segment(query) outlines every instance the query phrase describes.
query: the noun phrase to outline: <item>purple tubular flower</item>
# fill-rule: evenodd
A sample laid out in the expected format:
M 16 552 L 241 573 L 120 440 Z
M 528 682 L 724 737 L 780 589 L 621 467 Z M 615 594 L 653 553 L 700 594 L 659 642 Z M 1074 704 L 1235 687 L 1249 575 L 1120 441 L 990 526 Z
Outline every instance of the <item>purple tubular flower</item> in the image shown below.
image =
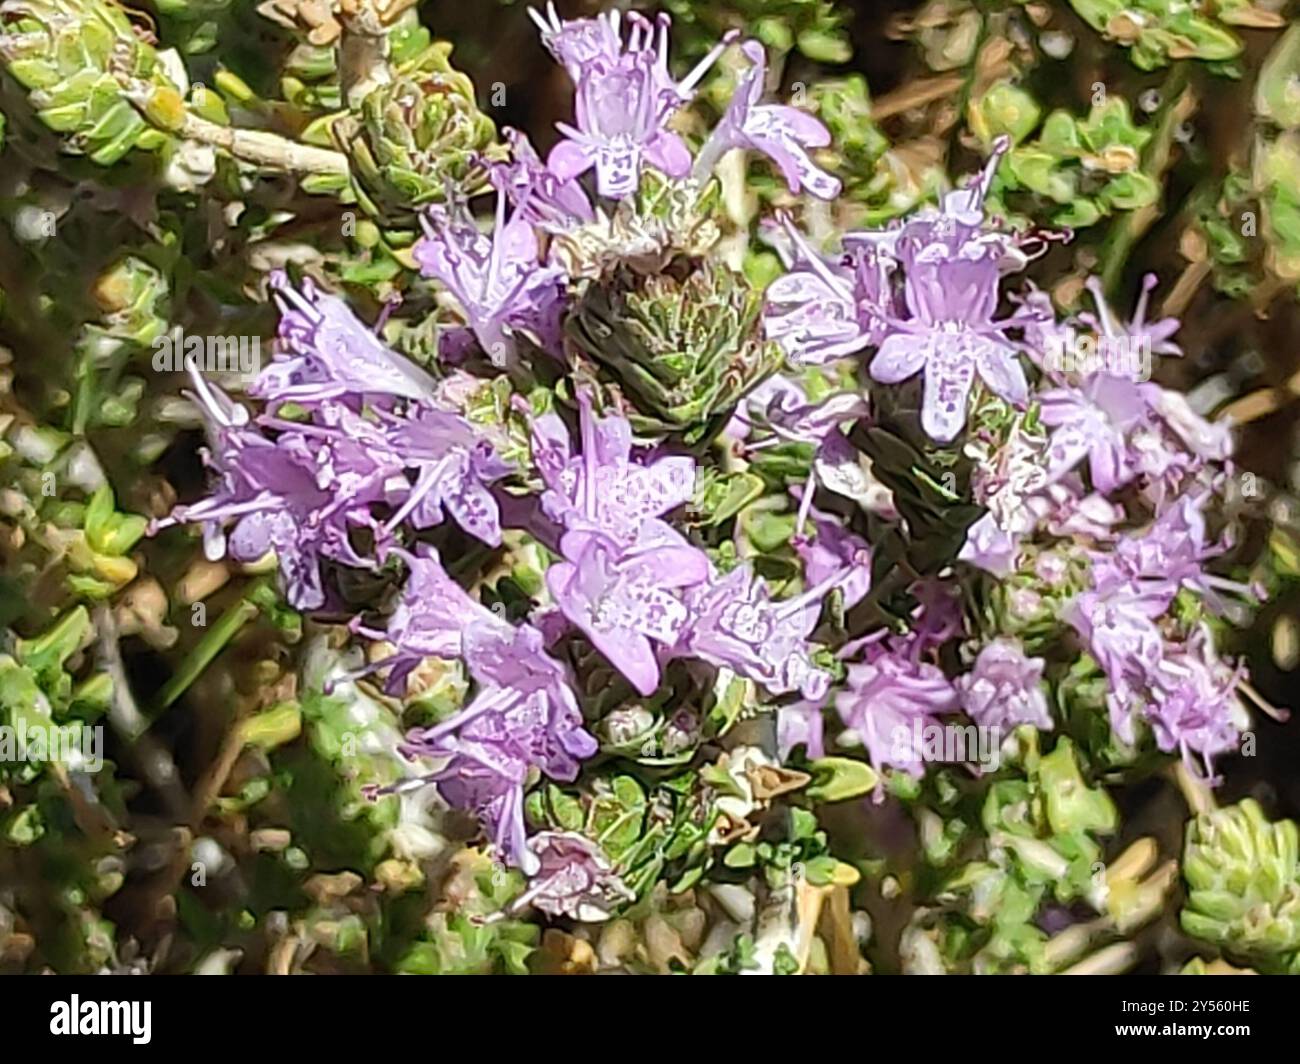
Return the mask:
M 422 543 L 414 555 L 395 547 L 389 550 L 405 562 L 408 572 L 397 607 L 390 616 L 386 630 L 368 629 L 355 622 L 351 626 L 353 631 L 372 639 L 389 641 L 397 650 L 366 671 L 390 668 L 385 688 L 389 694 L 401 695 L 407 678 L 426 656 L 453 659 L 463 656 L 466 632 L 475 628 L 510 627 L 475 600 L 447 574 L 435 549 Z
M 1212 757 L 1238 748 L 1245 713 L 1237 700 L 1236 689 L 1244 671 L 1243 667 L 1232 668 L 1214 655 L 1211 639 L 1205 629 L 1199 629 L 1183 648 L 1167 653 L 1156 671 L 1147 713 L 1158 747 L 1167 752 L 1180 751 L 1189 769 L 1199 775 L 1193 756 L 1200 758 L 1206 770 L 1206 777 L 1214 783 Z
M 956 684 L 964 711 L 978 725 L 990 728 L 1011 729 L 1023 724 L 1030 724 L 1042 730 L 1050 730 L 1053 726 L 1042 684 L 1042 676 L 1045 665 L 1044 659 L 1027 657 L 1018 643 L 1009 639 L 998 638 L 985 645 L 981 650 L 970 672 L 958 678 Z
M 408 418 L 394 418 L 387 435 L 404 466 L 417 469 L 419 473 L 405 500 L 385 525 L 389 532 L 406 519 L 418 530 L 440 523 L 444 508 L 463 529 L 490 546 L 499 546 L 502 534 L 499 507 L 488 486 L 511 472 L 512 467 L 498 456 L 490 442 L 475 433 L 471 425 L 460 415 L 422 405 Z
M 383 485 L 393 470 L 383 464 L 384 454 L 340 456 L 307 435 L 332 431 L 306 425 L 273 441 L 247 424 L 247 413 L 192 369 L 197 399 L 204 411 L 215 452 L 204 457 L 219 476 L 211 495 L 196 504 L 176 507 L 168 518 L 151 523 L 151 533 L 177 523 L 199 522 L 204 526 L 205 553 L 212 561 L 227 554 L 241 562 L 254 562 L 274 549 L 288 600 L 298 609 L 318 609 L 326 600 L 319 566 L 325 557 L 364 567 L 367 563 L 350 547 L 349 527 L 370 522 L 367 502 L 385 497 Z M 227 542 L 221 526 L 232 518 L 236 522 Z
M 787 376 L 777 374 L 763 382 L 747 397 L 746 404 L 750 416 L 738 415 L 745 427 L 761 427 L 770 429 L 775 437 L 771 444 L 761 444 L 756 446 L 770 446 L 789 441 L 795 441 L 821 445 L 842 423 L 865 416 L 868 412 L 868 405 L 862 396 L 848 392 L 837 392 L 817 403 L 810 401 L 801 385 Z
M 566 529 L 599 532 L 623 546 L 631 546 L 645 535 L 648 521 L 655 536 L 669 527 L 657 519 L 693 499 L 696 465 L 690 456 L 664 456 L 644 465 L 632 459 L 632 430 L 627 420 L 616 415 L 597 419 L 593 416 L 589 397 L 584 393 L 579 396 L 582 455 L 572 455 L 569 435 L 562 420 L 554 413 L 537 418 L 533 424 L 533 455 L 547 489 L 540 500 L 545 514 Z
M 625 45 L 622 35 L 622 14 L 616 9 L 592 19 L 560 20 L 552 0 L 548 0 L 546 17 L 531 8 L 529 14 L 541 32 L 542 43 L 577 84 L 588 67 L 594 63 L 616 63 L 627 54 L 647 53 L 652 56 L 657 90 L 665 106 L 675 109 L 693 98 L 695 88 L 725 49 L 739 35 L 731 30 L 697 65 L 683 82 L 674 81 L 668 66 L 669 32 L 671 21 L 667 14 L 659 14 L 654 25 L 636 11 L 628 14 L 629 35 Z
M 908 317 L 891 317 L 889 329 L 869 367 L 872 377 L 883 384 L 898 383 L 922 371 L 924 375 L 922 426 L 933 440 L 943 443 L 953 440 L 964 427 L 969 392 L 977 375 L 994 394 L 1022 408 L 1028 401 L 1028 384 L 1017 358 L 1018 345 L 1006 336 L 1006 328 L 1017 324 L 1017 319 L 995 320 L 1003 262 L 1011 248 L 1012 237 L 980 232 L 983 199 L 997 163 L 1007 147 L 1005 139 L 998 144 L 983 175 L 966 189 L 948 195 L 939 214 L 923 213 L 898 230 L 893 253 L 904 269 L 904 296 Z
M 551 566 L 546 573 L 547 586 L 562 612 L 642 695 L 651 696 L 659 685 L 660 671 L 653 644 L 671 647 L 678 642 L 688 623 L 688 610 L 679 593 L 681 589 L 706 581 L 710 572 L 707 557 L 665 526 L 662 534 L 628 549 L 596 532 L 568 531 L 560 543 L 565 560 Z
M 428 782 L 435 783 L 442 798 L 450 806 L 475 816 L 483 825 L 495 848 L 506 862 L 521 868 L 528 874 L 535 872 L 541 863 L 528 848 L 524 809 L 524 790 L 529 768 L 528 762 L 504 745 L 463 740 L 449 735 L 430 748 L 417 739 L 399 748 L 408 757 L 420 756 L 446 758 L 446 763 L 427 777 Z
M 564 138 L 548 156 L 547 166 L 560 182 L 568 182 L 595 167 L 599 195 L 620 200 L 635 191 L 643 164 L 651 165 L 674 179 L 688 175 L 692 158 L 683 140 L 665 127 L 673 112 L 692 98 L 697 85 L 735 34 L 728 34 L 681 83 L 674 80 L 668 68 L 668 17 L 661 15 L 655 27 L 639 14 L 629 14 L 630 37 L 625 45 L 621 38 L 619 15 L 612 13 L 601 19 L 561 22 L 551 6 L 546 21 L 533 12 L 545 44 L 568 71 L 575 84 L 575 125 L 556 123 Z
M 274 402 L 314 403 L 325 399 L 359 396 L 386 396 L 417 400 L 431 396 L 437 384 L 421 367 L 386 347 L 372 331 L 361 323 L 341 299 L 317 288 L 310 278 L 304 280 L 300 290 L 291 285 L 284 270 L 270 274 L 270 286 L 281 314 L 278 338 L 290 355 L 279 354 L 259 375 L 249 393 Z
M 1181 326 L 1177 318 L 1167 318 L 1149 323 L 1145 319 L 1151 291 L 1159 284 L 1155 274 L 1147 274 L 1143 279 L 1141 291 L 1132 321 L 1126 326 L 1120 323 L 1107 303 L 1099 277 L 1090 277 L 1085 284 L 1094 299 L 1098 312 L 1096 316 L 1086 313 L 1079 314 L 1080 320 L 1096 330 L 1104 342 L 1122 342 L 1131 349 L 1144 350 L 1149 353 L 1181 357 L 1183 351 L 1171 339 Z
M 1203 461 L 1227 462 L 1231 457 L 1234 449 L 1232 426 L 1228 421 L 1209 422 L 1194 411 L 1184 395 L 1153 384 L 1145 384 L 1142 390 L 1150 408 L 1193 456 Z
M 785 214 L 780 218 L 796 251 L 793 268 L 768 286 L 763 317 L 765 337 L 779 344 L 789 361 L 796 366 L 817 365 L 858 352 L 876 339 L 870 324 L 864 324 L 857 288 L 858 278 L 854 271 L 842 263 L 829 260 L 813 248 Z
M 653 53 L 643 51 L 621 55 L 616 61 L 595 60 L 585 67 L 576 83 L 575 125 L 556 123 L 565 138 L 553 148 L 546 163 L 560 181 L 571 181 L 595 166 L 598 193 L 605 198 L 624 199 L 636 190 L 642 165 L 648 164 L 676 179 L 688 175 L 692 158 L 683 140 L 664 126 L 672 108 L 664 106 Z
M 530 904 L 542 912 L 554 916 L 563 916 L 589 923 L 607 920 L 617 903 L 634 900 L 635 895 L 614 872 L 608 858 L 596 843 L 582 835 L 569 832 L 539 832 L 528 839 L 527 847 L 537 861 L 537 868 L 531 877 L 526 892 L 511 905 L 513 911 L 521 910 Z
M 200 452 L 205 466 L 218 475 L 217 487 L 209 497 L 198 504 L 177 506 L 168 517 L 151 521 L 147 530 L 150 537 L 163 529 L 179 523 L 198 522 L 202 529 L 205 556 L 212 562 L 225 556 L 226 539 L 222 509 L 247 502 L 262 490 L 248 481 L 240 455 L 245 448 L 258 446 L 261 434 L 251 427 L 247 409 L 234 401 L 219 388 L 208 384 L 195 366 L 188 368 L 195 391 L 187 396 L 197 405 L 204 420 L 207 445 Z
M 1019 553 L 1019 536 L 1001 527 L 993 513 L 987 513 L 967 529 L 967 538 L 958 555 L 959 559 L 996 576 L 1005 576 L 1014 571 Z
M 1123 521 L 1125 515 L 1122 507 L 1107 500 L 1097 492 L 1084 494 L 1081 484 L 1068 480 L 1047 486 L 1026 501 L 1029 510 L 1036 516 L 1040 526 L 1052 535 L 1061 537 L 1084 536 L 1096 540 L 1104 541 L 1113 537 L 1113 527 Z
M 870 648 L 866 662 L 849 666 L 846 689 L 835 697 L 835 706 L 844 722 L 865 744 L 872 762 L 877 768 L 890 765 L 917 777 L 923 776 L 923 751 L 916 748 L 915 736 L 941 715 L 958 709 L 958 695 L 952 684 L 936 666 L 876 646 Z
M 515 360 L 517 334 L 526 335 L 543 349 L 557 354 L 560 349 L 560 320 L 563 310 L 563 269 L 540 264 L 536 233 L 518 211 L 507 221 L 505 194 L 498 190 L 495 227 L 490 238 L 482 233 L 462 205 L 450 210 L 440 206 L 431 207 L 422 220 L 425 235 L 416 243 L 413 254 L 424 276 L 438 279 L 456 298 L 467 321 L 468 328 L 494 365 L 501 367 Z M 452 349 L 461 346 L 455 335 L 448 340 Z
M 513 162 L 493 164 L 490 174 L 494 187 L 509 197 L 519 220 L 553 232 L 563 232 L 595 219 L 594 212 L 586 194 L 577 180 L 562 181 L 545 166 L 525 134 L 508 127 L 502 131 L 511 147 Z
M 1169 601 L 1162 595 L 1148 593 L 1129 584 L 1118 584 L 1078 594 L 1066 607 L 1062 617 L 1086 640 L 1089 651 L 1110 681 L 1107 702 L 1112 730 L 1126 744 L 1135 742 L 1134 716 L 1140 693 L 1163 656 L 1164 642 L 1155 620 L 1165 612 Z
M 807 699 L 824 699 L 830 685 L 831 675 L 814 664 L 807 638 L 817 624 L 824 596 L 835 586 L 840 586 L 856 576 L 856 570 L 840 568 L 824 582 L 785 602 L 771 600 L 761 579 L 756 579 L 750 568 L 743 564 L 720 578 L 692 589 L 686 596 L 692 620 L 676 652 L 698 657 L 721 667 L 728 667 L 777 695 L 798 691 Z
M 1086 456 L 1093 487 L 1107 494 L 1131 482 L 1138 473 L 1137 459 L 1130 446 L 1128 435 L 1147 420 L 1147 408 L 1141 393 L 1131 381 L 1101 373 L 1091 376 L 1081 388 L 1061 387 L 1040 394 L 1042 423 L 1057 429 L 1051 437 L 1046 458 L 1048 476 L 1055 481 L 1067 474 Z
M 484 688 L 462 713 L 432 729 L 433 733 L 458 728 L 460 736 L 484 741 L 509 742 L 551 778 L 564 781 L 576 779 L 581 760 L 594 755 L 599 745 L 583 725 L 583 719 L 565 667 L 546 653 L 543 635 L 531 625 L 510 626 L 499 622 L 493 625 L 473 625 L 466 629 L 464 655 L 471 674 Z
M 809 515 L 813 529 L 811 538 L 800 531 L 790 541 L 804 564 L 805 581 L 815 586 L 832 579 L 847 570 L 848 576 L 840 585 L 845 609 L 853 608 L 869 591 L 871 586 L 871 551 L 866 541 L 847 529 L 837 519 L 810 508 Z
M 530 16 L 539 29 L 543 45 L 566 70 L 576 83 L 587 65 L 598 60 L 615 61 L 622 53 L 621 12 L 614 10 L 593 18 L 560 20 L 553 0 L 548 0 L 545 17 L 534 8 L 528 8 Z
M 750 40 L 740 45 L 751 66 L 741 75 L 725 114 L 697 156 L 694 172 L 697 179 L 709 175 L 725 152 L 738 148 L 749 148 L 766 154 L 780 170 L 792 194 L 805 189 L 821 199 L 834 199 L 842 189 L 841 181 L 815 166 L 808 154 L 808 149 L 827 147 L 831 138 L 826 126 L 813 117 L 791 106 L 759 104 L 764 88 L 767 65 L 765 50 L 759 42 Z

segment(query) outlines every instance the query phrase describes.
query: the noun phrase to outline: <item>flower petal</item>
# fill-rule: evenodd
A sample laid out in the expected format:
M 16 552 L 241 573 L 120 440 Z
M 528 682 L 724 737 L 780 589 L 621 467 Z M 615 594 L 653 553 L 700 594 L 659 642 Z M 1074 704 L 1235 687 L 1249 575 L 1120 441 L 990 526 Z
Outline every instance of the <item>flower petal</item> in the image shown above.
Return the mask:
M 901 382 L 921 370 L 931 356 L 934 344 L 932 338 L 903 333 L 896 333 L 886 338 L 881 344 L 869 367 L 870 374 L 877 381 L 888 384 Z

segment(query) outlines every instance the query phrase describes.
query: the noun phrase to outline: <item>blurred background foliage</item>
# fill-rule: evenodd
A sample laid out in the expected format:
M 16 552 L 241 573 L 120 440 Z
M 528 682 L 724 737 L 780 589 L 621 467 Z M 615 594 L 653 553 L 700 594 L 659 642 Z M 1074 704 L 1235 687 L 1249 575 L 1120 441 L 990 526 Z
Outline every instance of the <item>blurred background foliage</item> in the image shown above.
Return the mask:
M 443 197 L 448 183 L 485 188 L 481 159 L 499 151 L 504 127 L 527 130 L 543 155 L 572 104 L 569 84 L 541 47 L 523 4 L 504 0 L 138 0 L 10 0 L 0 12 L 0 628 L 0 713 L 4 721 L 104 724 L 106 768 L 92 776 L 58 760 L 0 765 L 0 971 L 419 972 L 581 970 L 586 961 L 571 941 L 514 918 L 483 922 L 523 889 L 398 796 L 368 803 L 361 788 L 392 781 L 397 738 L 460 679 L 430 674 L 425 697 L 401 706 L 343 685 L 321 697 L 318 681 L 340 669 L 337 638 L 286 610 L 265 574 L 205 560 L 193 535 L 143 539 L 145 519 L 202 493 L 201 431 L 178 374 L 153 369 L 151 343 L 164 333 L 273 336 L 265 272 L 288 264 L 342 287 L 367 321 L 397 295 L 403 311 L 387 337 L 418 360 L 430 357 L 432 336 L 408 323 L 439 316 L 437 296 L 410 271 L 416 210 Z M 1184 359 L 1161 361 L 1158 379 L 1187 391 L 1197 411 L 1238 420 L 1241 477 L 1230 502 L 1250 530 L 1237 547 L 1241 571 L 1274 593 L 1241 640 L 1257 687 L 1272 703 L 1296 705 L 1300 598 L 1300 29 L 1281 0 L 1056 0 L 1024 3 L 989 0 L 665 0 L 679 63 L 700 57 L 725 29 L 740 29 L 768 46 L 771 91 L 818 114 L 834 133 L 822 160 L 847 186 L 839 202 L 803 208 L 813 238 L 902 216 L 978 166 L 994 137 L 1013 140 L 992 192 L 995 209 L 1049 245 L 1029 274 L 1065 310 L 1083 305 L 1085 278 L 1097 273 L 1119 306 L 1129 306 L 1148 271 L 1160 277 L 1154 314 L 1181 316 Z M 939 931 L 906 923 L 925 882 L 914 837 L 889 821 L 864 826 L 845 802 L 824 821 L 845 860 L 889 863 L 893 887 L 870 894 L 879 970 L 914 967 Z M 703 915 L 690 893 L 647 901 L 610 929 L 609 955 L 662 971 L 697 946 Z M 1300 814 L 1297 728 L 1263 722 L 1255 757 L 1229 760 L 1222 802 L 1251 796 L 1282 816 Z M 761 282 L 780 266 L 756 235 L 757 219 L 794 203 L 777 175 L 755 160 L 728 209 L 747 274 Z M 1155 775 L 1123 790 L 1115 852 L 1148 835 L 1177 855 L 1186 815 L 1175 787 Z M 1058 901 L 1083 893 L 1109 813 L 1069 826 L 1078 863 Z M 688 135 L 707 131 L 734 74 L 724 62 L 682 122 Z M 1193 846 L 1200 882 L 1217 883 L 1207 820 Z M 997 885 L 1006 906 L 1043 887 L 1027 874 Z M 1182 923 L 1204 939 L 1228 933 L 1193 907 Z M 1177 919 L 1177 906 L 1141 933 L 1156 942 Z M 561 2 L 562 16 L 592 15 L 608 4 Z M 1125 865 L 1133 883 L 1155 864 L 1144 851 Z M 1293 926 L 1281 917 L 1266 932 L 1289 950 Z M 1055 838 L 1061 825 L 1041 820 L 1024 837 Z M 937 779 L 931 809 L 958 803 Z M 998 803 L 969 818 L 993 831 Z M 744 967 L 743 946 L 713 967 Z M 1027 789 L 1051 768 L 1033 758 Z M 1151 898 L 1134 885 L 1131 905 L 1151 909 Z M 376 62 L 398 75 L 376 82 Z

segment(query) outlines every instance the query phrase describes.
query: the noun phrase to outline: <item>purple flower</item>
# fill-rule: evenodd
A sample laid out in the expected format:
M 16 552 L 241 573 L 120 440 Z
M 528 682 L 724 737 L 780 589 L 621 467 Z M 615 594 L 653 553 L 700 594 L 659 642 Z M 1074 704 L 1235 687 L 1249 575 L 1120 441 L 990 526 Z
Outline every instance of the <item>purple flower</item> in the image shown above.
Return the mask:
M 707 176 L 726 152 L 736 148 L 747 148 L 764 153 L 777 165 L 793 194 L 806 189 L 815 196 L 829 200 L 837 197 L 842 187 L 840 181 L 816 166 L 809 157 L 808 149 L 826 147 L 831 139 L 827 128 L 815 118 L 790 106 L 759 104 L 763 93 L 767 66 L 765 50 L 759 42 L 750 40 L 740 46 L 751 65 L 740 77 L 726 112 L 699 153 L 694 170 L 696 177 Z
M 804 564 L 805 582 L 815 586 L 829 580 L 848 569 L 849 576 L 840 584 L 844 607 L 848 609 L 857 604 L 871 589 L 871 552 L 867 542 L 844 527 L 842 523 L 831 515 L 812 510 L 810 516 L 814 534 L 810 537 L 800 532 L 790 541 Z
M 279 336 L 283 351 L 261 372 L 249 392 L 255 396 L 277 402 L 311 403 L 331 398 L 372 395 L 419 399 L 431 396 L 437 384 L 421 367 L 387 348 L 371 330 L 361 323 L 341 299 L 317 288 L 310 278 L 304 280 L 300 290 L 292 287 L 284 271 L 274 271 L 269 282 L 280 314 Z
M 817 365 L 858 352 L 877 339 L 871 308 L 875 299 L 859 299 L 860 280 L 873 274 L 865 264 L 868 258 L 874 267 L 882 261 L 871 252 L 865 252 L 858 272 L 842 261 L 832 261 L 812 247 L 787 216 L 782 214 L 781 221 L 796 252 L 788 272 L 771 283 L 766 290 L 763 320 L 765 337 L 778 343 L 789 361 L 796 366 Z M 873 290 L 868 295 L 873 297 L 882 294 Z
M 1081 536 L 1104 541 L 1113 537 L 1113 527 L 1123 521 L 1125 516 L 1123 507 L 1110 502 L 1097 492 L 1084 494 L 1080 478 L 1068 476 L 1065 480 L 1048 485 L 1035 495 L 1026 500 L 1026 505 L 1035 516 L 1039 525 L 1054 536 L 1064 537 Z
M 593 18 L 560 20 L 553 0 L 548 0 L 546 15 L 542 15 L 534 8 L 529 8 L 529 15 L 539 29 L 543 45 L 566 70 L 576 83 L 586 66 L 598 60 L 616 61 L 622 53 L 621 12 L 614 10 Z
M 883 384 L 897 383 L 923 372 L 922 426 L 931 438 L 943 444 L 954 439 L 965 425 L 968 396 L 977 375 L 994 394 L 1019 407 L 1028 403 L 1028 384 L 1017 358 L 1018 345 L 1006 336 L 1006 329 L 1019 323 L 1016 318 L 995 320 L 1003 264 L 1012 246 L 1011 236 L 981 231 L 983 198 L 1006 143 L 998 144 L 984 174 L 965 190 L 947 195 L 942 212 L 923 212 L 898 230 L 892 253 L 903 269 L 906 317 L 891 316 L 886 334 L 869 368 L 872 377 Z
M 650 696 L 658 688 L 660 671 L 653 644 L 671 647 L 679 641 L 689 617 L 679 590 L 708 579 L 708 558 L 665 527 L 665 535 L 625 550 L 612 540 L 595 532 L 568 531 L 560 543 L 565 560 L 549 567 L 545 582 L 560 609 L 642 695 Z
M 589 398 L 584 392 L 579 395 L 582 454 L 572 455 L 569 434 L 558 414 L 547 414 L 533 422 L 533 458 L 547 488 L 540 500 L 545 514 L 566 529 L 598 532 L 627 547 L 638 541 L 647 523 L 666 530 L 659 518 L 693 499 L 696 462 L 689 456 L 664 456 L 646 464 L 632 460 L 632 430 L 627 420 L 617 415 L 594 418 Z
M 1234 444 L 1231 423 L 1226 421 L 1209 422 L 1194 411 L 1184 395 L 1153 384 L 1144 384 L 1143 393 L 1151 410 L 1162 420 L 1165 425 L 1195 457 L 1203 461 L 1225 462 L 1233 456 Z
M 395 653 L 369 667 L 366 671 L 390 668 L 385 687 L 390 694 L 402 694 L 407 676 L 427 657 L 454 659 L 463 656 L 466 636 L 471 629 L 510 628 L 507 624 L 474 599 L 447 574 L 435 549 L 422 543 L 414 555 L 395 547 L 389 551 L 405 562 L 408 572 L 397 606 L 389 618 L 386 630 L 368 629 L 355 620 L 351 626 L 353 631 L 372 639 L 388 641 L 396 647 Z
M 419 756 L 447 758 L 445 765 L 427 776 L 427 781 L 436 784 L 440 795 L 449 806 L 475 816 L 483 825 L 493 845 L 505 861 L 532 875 L 541 864 L 528 848 L 524 811 L 524 789 L 530 764 L 508 746 L 491 743 L 468 741 L 449 735 L 431 748 L 417 740 L 401 746 L 402 753 L 411 758 Z
M 1022 724 L 1031 724 L 1042 730 L 1050 730 L 1053 726 L 1042 684 L 1042 676 L 1045 664 L 1042 658 L 1027 658 L 1019 644 L 1011 640 L 998 638 L 985 645 L 980 651 L 970 672 L 958 678 L 956 684 L 964 711 L 978 725 L 989 728 L 1012 729 Z
M 622 55 L 616 60 L 597 59 L 584 67 L 576 83 L 575 125 L 556 123 L 564 137 L 549 154 L 547 165 L 560 181 L 571 181 L 595 166 L 598 193 L 606 198 L 623 199 L 635 192 L 643 165 L 649 164 L 672 178 L 686 177 L 692 164 L 689 150 L 679 136 L 664 127 L 673 107 L 660 92 L 653 53 L 643 51 Z
M 530 625 L 513 626 L 501 623 L 493 625 L 470 625 L 465 632 L 464 656 L 469 670 L 483 689 L 463 712 L 429 730 L 430 737 L 456 730 L 462 737 L 489 742 L 508 743 L 554 780 L 570 781 L 577 777 L 581 760 L 593 756 L 599 745 L 586 728 L 565 667 L 546 653 L 542 634 Z
M 1042 423 L 1057 429 L 1051 436 L 1046 457 L 1047 475 L 1054 480 L 1065 476 L 1086 456 L 1093 486 L 1105 495 L 1129 483 L 1139 473 L 1136 460 L 1127 436 L 1147 419 L 1147 407 L 1142 394 L 1131 381 L 1104 373 L 1097 373 L 1089 377 L 1080 388 L 1064 387 L 1043 392 L 1039 397 Z
M 668 68 L 668 17 L 660 16 L 656 27 L 635 12 L 627 17 L 631 35 L 624 46 L 617 12 L 600 19 L 561 22 L 550 7 L 548 22 L 534 12 L 534 19 L 542 29 L 544 43 L 568 71 L 575 83 L 575 125 L 556 123 L 564 138 L 548 156 L 547 166 L 560 182 L 568 182 L 595 167 L 599 195 L 620 200 L 635 191 L 643 165 L 648 164 L 677 179 L 690 171 L 691 155 L 682 139 L 665 127 L 670 116 L 693 96 L 696 86 L 735 34 L 728 34 L 681 83 L 674 80 Z
M 1236 689 L 1244 671 L 1242 667 L 1233 668 L 1215 657 L 1208 632 L 1200 628 L 1185 646 L 1166 654 L 1156 671 L 1146 714 L 1160 749 L 1168 752 L 1179 750 L 1189 768 L 1196 774 L 1193 754 L 1204 764 L 1207 777 L 1213 778 L 1212 757 L 1238 747 L 1245 714 L 1237 699 Z
M 1182 356 L 1182 350 L 1171 339 L 1181 326 L 1177 318 L 1167 318 L 1149 323 L 1145 319 L 1151 291 L 1159 284 L 1155 274 L 1147 274 L 1143 279 L 1141 292 L 1131 321 L 1127 326 L 1120 323 L 1107 303 L 1100 279 L 1091 276 L 1085 284 L 1094 299 L 1098 312 L 1096 316 L 1086 313 L 1079 314 L 1080 320 L 1096 330 L 1104 343 L 1123 344 L 1123 349 L 1141 351 L 1151 354 Z
M 835 706 L 844 722 L 865 744 L 873 766 L 891 765 L 917 777 L 923 775 L 923 752 L 916 740 L 938 716 L 958 709 L 958 695 L 952 684 L 936 666 L 876 646 L 869 649 L 867 661 L 849 667 L 846 689 L 835 697 Z
M 253 562 L 275 550 L 287 599 L 298 609 L 315 609 L 324 604 L 325 594 L 320 569 L 322 559 L 329 558 L 356 565 L 368 564 L 354 552 L 349 540 L 350 526 L 371 524 L 367 503 L 384 495 L 383 483 L 391 470 L 382 464 L 382 452 L 368 457 L 354 452 L 335 467 L 329 450 L 307 435 L 331 431 L 308 426 L 273 441 L 248 425 L 246 412 L 192 370 L 197 399 L 204 411 L 214 449 L 204 459 L 219 475 L 212 493 L 197 504 L 177 506 L 167 518 L 151 523 L 151 534 L 172 524 L 198 522 L 204 526 L 205 552 L 212 561 L 228 554 L 240 562 Z M 221 527 L 232 518 L 236 521 L 227 541 Z
M 597 844 L 581 835 L 569 832 L 540 832 L 528 839 L 527 848 L 537 861 L 537 869 L 532 873 L 526 892 L 512 904 L 512 909 L 519 910 L 530 904 L 542 912 L 555 916 L 563 916 L 589 923 L 607 920 L 617 903 L 634 900 L 635 895 L 614 872 L 608 858 Z
M 540 265 L 536 234 L 518 210 L 508 221 L 506 217 L 506 196 L 498 190 L 495 227 L 490 238 L 482 233 L 462 205 L 450 210 L 439 206 L 431 207 L 421 221 L 426 234 L 416 243 L 413 254 L 424 276 L 437 279 L 455 296 L 467 321 L 468 329 L 495 366 L 505 366 L 516 358 L 516 335 L 526 335 L 545 350 L 558 354 L 560 347 L 560 320 L 563 310 L 563 269 Z M 455 334 L 448 340 L 454 348 L 460 343 Z
M 993 513 L 988 512 L 968 528 L 966 539 L 958 555 L 959 560 L 964 561 L 995 576 L 1006 576 L 1015 570 L 1019 553 L 1019 536 L 1002 528 Z
M 444 508 L 463 529 L 490 546 L 501 545 L 500 509 L 488 486 L 512 471 L 512 467 L 498 456 L 491 443 L 475 432 L 471 424 L 459 415 L 422 404 L 407 418 L 394 418 L 386 436 L 405 466 L 419 471 L 405 500 L 385 525 L 389 531 L 408 518 L 414 527 L 421 530 L 441 522 Z
M 769 429 L 773 434 L 772 442 L 753 445 L 752 450 L 791 441 L 820 444 L 846 421 L 866 416 L 869 407 L 862 396 L 849 392 L 837 392 L 816 403 L 809 400 L 801 385 L 787 376 L 777 374 L 763 382 L 746 399 L 748 416 L 737 414 L 738 422 L 745 431 L 757 427 Z
M 721 667 L 727 667 L 778 695 L 798 691 L 807 699 L 823 699 L 830 685 L 831 675 L 814 664 L 808 638 L 818 621 L 823 599 L 832 587 L 842 585 L 857 575 L 854 569 L 839 568 L 825 581 L 794 598 L 782 601 L 771 600 L 761 579 L 756 579 L 750 567 L 742 565 L 721 577 L 691 589 L 686 596 L 691 620 L 676 653 L 699 657 Z
M 1107 703 L 1112 730 L 1126 744 L 1135 742 L 1134 717 L 1140 694 L 1163 656 L 1164 640 L 1154 620 L 1165 612 L 1169 601 L 1159 593 L 1152 594 L 1130 584 L 1106 581 L 1104 590 L 1092 590 L 1080 593 L 1066 607 L 1062 616 L 1084 639 L 1093 658 L 1097 661 L 1110 682 Z
M 513 162 L 495 164 L 491 170 L 491 180 L 496 188 L 507 195 L 515 209 L 517 219 L 553 232 L 564 232 L 578 225 L 593 221 L 595 216 L 589 200 L 579 183 L 574 180 L 562 181 L 548 169 L 533 148 L 526 135 L 507 127 L 503 132 L 511 147 Z

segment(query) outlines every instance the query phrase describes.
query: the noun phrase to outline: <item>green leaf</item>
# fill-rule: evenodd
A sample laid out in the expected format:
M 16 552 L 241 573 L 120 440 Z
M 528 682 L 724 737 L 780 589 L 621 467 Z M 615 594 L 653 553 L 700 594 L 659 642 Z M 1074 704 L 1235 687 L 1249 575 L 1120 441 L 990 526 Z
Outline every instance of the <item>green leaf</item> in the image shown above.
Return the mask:
M 865 762 L 854 759 L 839 757 L 827 757 L 812 761 L 807 767 L 813 778 L 804 793 L 814 802 L 837 802 L 859 797 L 871 792 L 877 785 L 879 778 L 874 769 Z

